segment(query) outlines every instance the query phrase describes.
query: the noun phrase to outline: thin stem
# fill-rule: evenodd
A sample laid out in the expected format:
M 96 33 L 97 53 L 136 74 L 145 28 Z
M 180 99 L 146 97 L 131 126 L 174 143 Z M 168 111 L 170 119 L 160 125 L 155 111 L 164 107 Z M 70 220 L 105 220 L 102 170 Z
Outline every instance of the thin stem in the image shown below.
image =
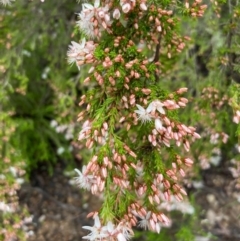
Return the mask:
M 157 43 L 156 48 L 155 55 L 153 61 L 155 63 L 159 61 L 160 55 L 161 40 L 162 35 L 161 34 L 160 32 L 158 39 L 158 45 Z M 157 72 L 155 72 L 155 82 L 158 82 L 159 80 L 159 76 Z

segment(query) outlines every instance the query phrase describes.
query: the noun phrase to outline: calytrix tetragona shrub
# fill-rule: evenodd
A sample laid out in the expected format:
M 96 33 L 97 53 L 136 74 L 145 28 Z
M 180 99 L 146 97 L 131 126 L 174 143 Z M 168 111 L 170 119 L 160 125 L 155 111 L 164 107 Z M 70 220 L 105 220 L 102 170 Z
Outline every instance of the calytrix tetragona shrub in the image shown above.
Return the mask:
M 189 37 L 183 37 L 179 34 L 178 27 L 179 21 L 174 12 L 174 3 L 168 2 L 159 3 L 155 1 L 138 0 L 102 1 L 96 0 L 93 5 L 84 2 L 77 24 L 83 37 L 80 44 L 73 42 L 68 51 L 68 57 L 69 63 L 76 63 L 78 68 L 86 64 L 90 66 L 87 78 L 83 81 L 86 85 L 91 83 L 88 92 L 81 97 L 80 105 L 84 109 L 79 113 L 78 120 L 82 122 L 82 128 L 79 134 L 79 141 L 85 142 L 86 147 L 91 150 L 92 158 L 85 167 L 80 171 L 76 169 L 78 176 L 75 181 L 82 188 L 89 190 L 95 195 L 103 193 L 104 199 L 101 210 L 88 214 L 94 218 L 94 227 L 84 226 L 91 233 L 83 239 L 96 240 L 127 240 L 133 236 L 132 228 L 136 225 L 159 233 L 162 226 L 169 226 L 171 221 L 159 207 L 162 202 L 169 202 L 172 198 L 182 201 L 186 193 L 181 184 L 181 180 L 185 175 L 185 169 L 192 166 L 193 161 L 183 154 L 190 150 L 190 143 L 199 137 L 194 127 L 183 124 L 179 118 L 178 110 L 185 107 L 189 100 L 183 96 L 188 88 L 181 88 L 170 94 L 161 85 L 161 73 L 165 71 L 163 57 L 167 60 L 183 50 Z M 190 5 L 186 2 L 181 8 L 185 14 L 191 17 L 201 16 L 206 8 L 199 0 Z

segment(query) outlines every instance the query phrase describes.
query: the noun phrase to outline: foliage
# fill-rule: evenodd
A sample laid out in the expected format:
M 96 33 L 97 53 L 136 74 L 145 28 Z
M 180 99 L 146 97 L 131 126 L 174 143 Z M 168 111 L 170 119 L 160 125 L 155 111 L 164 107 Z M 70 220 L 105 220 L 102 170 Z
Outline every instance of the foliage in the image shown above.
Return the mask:
M 30 171 L 38 166 L 40 161 L 50 171 L 54 162 L 58 159 L 55 152 L 60 148 L 64 148 L 64 158 L 70 158 L 69 151 L 69 140 L 74 137 L 65 138 L 66 134 L 66 130 L 62 131 L 60 127 L 65 124 L 70 125 L 75 115 L 76 99 L 79 89 L 79 82 L 73 80 L 75 70 L 70 72 L 66 70 L 66 52 L 70 34 L 73 31 L 71 21 L 73 20 L 71 14 L 75 4 L 69 4 L 65 7 L 66 1 L 57 4 L 53 2 L 44 3 L 38 2 L 27 3 L 24 1 L 18 1 L 7 10 L 0 10 L 4 13 L 1 22 L 1 48 L 3 51 L 1 62 L 3 76 L 2 77 L 1 100 L 3 110 L 5 114 L 5 122 L 11 121 L 15 126 L 15 132 L 10 138 L 8 145 L 12 145 L 20 152 L 26 163 L 26 168 Z M 57 121 L 55 128 L 51 127 L 52 121 Z M 60 126 L 56 131 L 56 125 Z M 15 19 L 22 20 L 16 22 Z M 11 14 L 15 15 L 14 19 Z
M 77 69 L 66 68 L 66 59 L 67 45 L 73 30 L 74 16 L 72 12 L 78 7 L 76 3 L 49 1 L 45 3 L 38 1 L 23 1 L 19 0 L 10 6 L 4 7 L 0 6 L 0 48 L 1 52 L 0 67 L 0 78 L 1 82 L 0 95 L 0 157 L 1 183 L 0 194 L 1 210 L 1 240 L 7 240 L 24 237 L 24 233 L 20 234 L 28 214 L 19 209 L 17 192 L 23 180 L 18 178 L 26 173 L 25 178 L 30 178 L 33 170 L 38 169 L 46 170 L 51 173 L 56 162 L 63 158 L 68 166 L 73 158 L 71 142 L 73 138 L 74 128 L 73 121 L 76 117 L 76 111 L 77 107 L 76 100 L 81 90 L 81 85 L 78 80 Z M 8 213 L 8 205 L 12 212 Z M 12 173 L 13 169 L 18 171 Z

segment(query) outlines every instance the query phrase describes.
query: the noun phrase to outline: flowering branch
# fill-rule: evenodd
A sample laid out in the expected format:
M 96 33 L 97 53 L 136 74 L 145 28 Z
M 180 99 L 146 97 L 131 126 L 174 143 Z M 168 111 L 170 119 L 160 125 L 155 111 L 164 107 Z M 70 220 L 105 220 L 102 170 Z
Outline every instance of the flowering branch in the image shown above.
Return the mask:
M 164 202 L 169 202 L 173 199 L 180 201 L 187 194 L 181 185 L 181 180 L 185 175 L 185 169 L 192 166 L 193 162 L 190 158 L 184 156 L 184 151 L 189 152 L 191 142 L 200 137 L 194 127 L 184 125 L 179 119 L 178 109 L 186 107 L 188 100 L 182 96 L 188 88 L 181 88 L 171 94 L 161 87 L 159 80 L 163 67 L 160 59 L 165 56 L 170 58 L 183 50 L 188 37 L 182 38 L 178 33 L 178 21 L 171 10 L 171 3 L 157 3 L 153 1 L 140 0 L 100 1 L 96 0 L 93 6 L 87 3 L 83 4 L 82 11 L 79 15 L 78 27 L 88 41 L 83 38 L 80 44 L 73 42 L 68 51 L 68 60 L 70 64 L 75 63 L 80 70 L 81 65 L 90 64 L 89 74 L 83 83 L 93 86 L 86 94 L 81 97 L 80 106 L 87 106 L 79 113 L 78 120 L 83 123 L 78 140 L 84 142 L 87 148 L 92 150 L 93 156 L 86 166 L 81 171 L 77 170 L 78 176 L 75 181 L 82 188 L 89 190 L 96 195 L 103 193 L 105 200 L 100 211 L 88 214 L 93 217 L 95 222 L 93 227 L 83 227 L 91 232 L 83 239 L 94 240 L 127 240 L 133 236 L 133 227 L 138 225 L 143 228 L 159 232 L 162 226 L 169 226 L 171 222 L 159 205 Z M 189 11 L 189 6 L 182 6 L 190 16 L 200 16 L 205 7 L 201 7 L 200 1 L 196 1 L 196 6 Z

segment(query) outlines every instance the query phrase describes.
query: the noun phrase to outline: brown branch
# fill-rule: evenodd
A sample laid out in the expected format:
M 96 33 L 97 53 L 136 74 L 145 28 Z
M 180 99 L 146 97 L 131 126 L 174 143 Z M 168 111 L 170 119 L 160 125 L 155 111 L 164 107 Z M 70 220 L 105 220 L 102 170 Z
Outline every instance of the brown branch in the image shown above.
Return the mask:
M 156 63 L 157 62 L 159 61 L 160 55 L 160 51 L 161 37 L 163 35 L 159 34 L 158 40 L 158 44 L 157 44 L 154 58 L 152 62 Z
M 156 46 L 156 49 L 154 58 L 152 62 L 155 63 L 157 63 L 159 61 L 160 55 L 161 39 L 162 36 L 160 32 L 158 39 L 158 42 Z M 155 82 L 158 82 L 159 80 L 159 73 L 158 75 L 157 71 L 155 71 Z

